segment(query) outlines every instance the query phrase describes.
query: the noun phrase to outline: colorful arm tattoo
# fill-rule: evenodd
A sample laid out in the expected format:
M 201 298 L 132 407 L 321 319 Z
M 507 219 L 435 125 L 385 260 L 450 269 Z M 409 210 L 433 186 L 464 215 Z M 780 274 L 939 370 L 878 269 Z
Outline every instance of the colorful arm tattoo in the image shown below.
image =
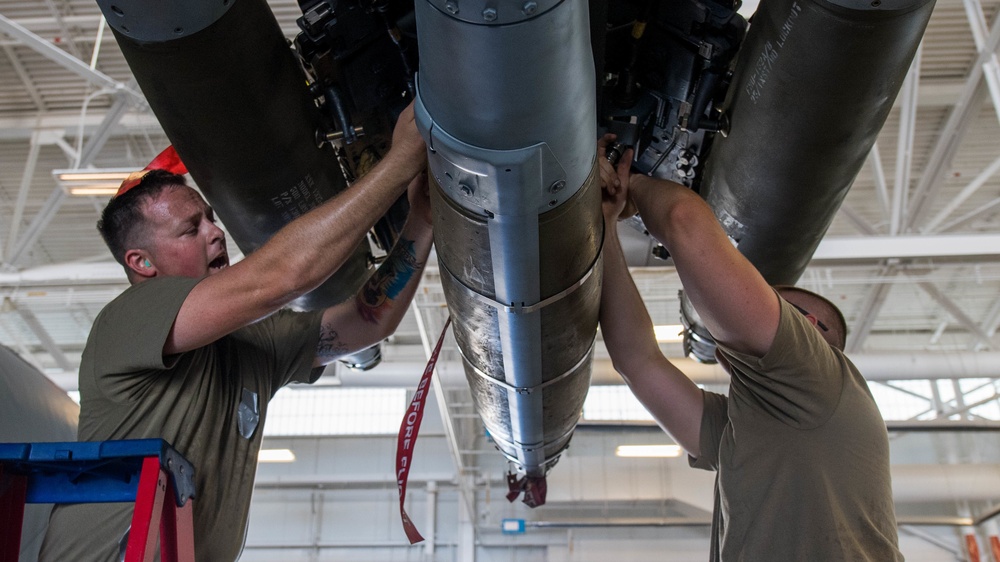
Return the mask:
M 387 309 L 391 307 L 393 299 L 399 295 L 407 285 L 413 276 L 424 265 L 416 259 L 413 241 L 400 238 L 386 260 L 359 291 L 356 300 L 357 309 L 362 318 L 371 323 L 377 324 Z

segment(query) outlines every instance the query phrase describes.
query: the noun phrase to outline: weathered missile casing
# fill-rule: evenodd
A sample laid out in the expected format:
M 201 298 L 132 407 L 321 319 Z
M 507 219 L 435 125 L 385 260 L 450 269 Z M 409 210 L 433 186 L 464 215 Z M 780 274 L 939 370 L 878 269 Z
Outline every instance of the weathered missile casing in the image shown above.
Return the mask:
M 330 146 L 317 147 L 315 135 L 322 118 L 306 85 L 306 79 L 265 0 L 175 1 L 141 0 L 97 0 L 147 101 L 197 184 L 244 254 L 254 252 L 284 225 L 347 187 Z M 369 274 L 367 241 L 363 241 L 339 271 L 320 287 L 294 302 L 297 308 L 312 310 L 335 304 L 354 294 Z
M 934 0 L 762 0 L 741 48 L 725 109 L 730 125 L 727 138 L 716 138 L 703 185 L 703 194 L 740 250 L 772 284 L 794 284 L 805 269 L 869 153 L 903 83 L 934 5 Z
M 794 285 L 806 268 L 876 140 L 904 80 L 934 6 L 933 0 L 762 0 L 740 51 L 724 109 L 729 123 L 727 137 L 715 139 L 701 191 L 731 239 L 771 285 Z M 714 362 L 714 342 L 685 301 L 680 309 L 685 325 L 685 351 L 699 361 Z
M 436 249 L 445 295 L 455 323 L 455 334 L 478 412 L 499 450 L 529 478 L 542 478 L 570 441 L 588 389 L 599 308 L 603 230 L 596 162 L 596 134 L 594 70 L 589 38 L 588 5 L 580 0 L 544 0 L 536 3 L 435 0 L 416 0 L 420 58 L 415 109 L 418 127 L 428 143 Z

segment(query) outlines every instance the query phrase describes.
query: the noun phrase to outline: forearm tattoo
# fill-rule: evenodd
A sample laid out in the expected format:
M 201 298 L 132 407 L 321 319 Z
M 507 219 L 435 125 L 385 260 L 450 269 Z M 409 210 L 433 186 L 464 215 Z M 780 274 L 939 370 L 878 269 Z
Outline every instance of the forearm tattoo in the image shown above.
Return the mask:
M 357 309 L 362 318 L 371 323 L 377 324 L 386 311 L 390 308 L 394 299 L 404 290 L 416 271 L 424 266 L 417 260 L 413 241 L 400 238 L 387 259 L 360 290 L 356 299 Z
M 320 333 L 316 356 L 320 358 L 336 358 L 342 356 L 347 353 L 348 349 L 346 345 L 340 341 L 339 336 L 332 323 L 321 324 Z

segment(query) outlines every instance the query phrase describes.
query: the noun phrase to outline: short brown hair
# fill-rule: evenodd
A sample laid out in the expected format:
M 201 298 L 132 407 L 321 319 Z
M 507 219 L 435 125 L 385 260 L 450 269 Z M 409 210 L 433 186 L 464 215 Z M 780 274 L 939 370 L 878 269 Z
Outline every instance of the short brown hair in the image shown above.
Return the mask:
M 125 261 L 125 251 L 144 244 L 145 227 L 145 217 L 142 212 L 145 202 L 155 197 L 167 188 L 187 186 L 185 177 L 161 170 L 152 170 L 146 174 L 138 184 L 122 195 L 111 198 L 97 223 L 97 228 L 116 261 L 127 268 Z
M 774 286 L 782 298 L 813 315 L 827 327 L 827 331 L 822 332 L 826 340 L 834 347 L 843 351 L 846 345 L 847 327 L 844 315 L 836 305 L 824 297 L 818 294 L 799 287 L 787 285 Z

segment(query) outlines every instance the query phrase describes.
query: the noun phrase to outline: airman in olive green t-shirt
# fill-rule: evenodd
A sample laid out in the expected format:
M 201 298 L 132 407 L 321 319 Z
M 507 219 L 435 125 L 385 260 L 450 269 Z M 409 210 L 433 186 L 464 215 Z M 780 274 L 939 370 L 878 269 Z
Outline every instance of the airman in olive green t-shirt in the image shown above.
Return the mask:
M 173 444 L 195 467 L 194 527 L 196 531 L 196 552 L 200 560 L 236 560 L 242 548 L 268 401 L 278 389 L 290 382 L 312 383 L 322 371 L 313 367 L 321 314 L 282 311 L 232 333 L 205 347 L 164 358 L 161 349 L 181 302 L 199 280 L 175 277 L 158 279 L 132 287 L 105 308 L 95 322 L 80 365 L 81 418 L 78 437 L 82 442 L 159 437 Z M 90 504 L 56 505 L 43 552 L 43 560 L 118 560 L 119 541 L 131 523 L 132 504 Z
M 99 313 L 82 357 L 80 372 L 81 419 L 78 438 L 84 440 L 163 438 L 195 466 L 194 538 L 196 559 L 214 562 L 235 561 L 242 549 L 267 403 L 280 387 L 290 382 L 312 382 L 318 375 L 318 367 L 376 344 L 396 330 L 415 291 L 432 242 L 429 196 L 425 175 L 426 147 L 416 128 L 411 104 L 399 115 L 389 151 L 373 169 L 341 193 L 286 225 L 245 259 L 230 266 L 224 232 L 216 225 L 213 210 L 185 181 L 183 162 L 168 148 L 144 170 L 131 175 L 107 205 L 97 226 L 114 257 L 124 268 L 132 286 Z M 42 561 L 117 561 L 131 517 L 131 504 L 80 504 L 55 507 L 40 555 Z M 293 313 L 283 307 L 325 282 L 353 253 L 374 224 L 404 192 L 408 194 L 410 212 L 393 248 L 353 298 L 312 313 Z
M 838 308 L 820 295 L 794 287 L 772 287 L 733 244 L 704 200 L 696 193 L 674 182 L 629 172 L 631 152 L 627 150 L 616 170 L 603 157 L 610 135 L 599 142 L 605 220 L 604 275 L 600 322 L 603 338 L 616 369 L 661 426 L 688 452 L 692 466 L 717 471 L 710 557 L 712 561 L 900 562 L 890 479 L 889 447 L 885 425 L 863 377 L 843 354 L 847 326 Z M 664 357 L 656 341 L 650 317 L 629 274 L 617 233 L 616 220 L 639 212 L 649 233 L 667 248 L 684 288 L 684 293 L 718 346 L 716 357 L 731 377 L 728 396 L 703 391 Z

